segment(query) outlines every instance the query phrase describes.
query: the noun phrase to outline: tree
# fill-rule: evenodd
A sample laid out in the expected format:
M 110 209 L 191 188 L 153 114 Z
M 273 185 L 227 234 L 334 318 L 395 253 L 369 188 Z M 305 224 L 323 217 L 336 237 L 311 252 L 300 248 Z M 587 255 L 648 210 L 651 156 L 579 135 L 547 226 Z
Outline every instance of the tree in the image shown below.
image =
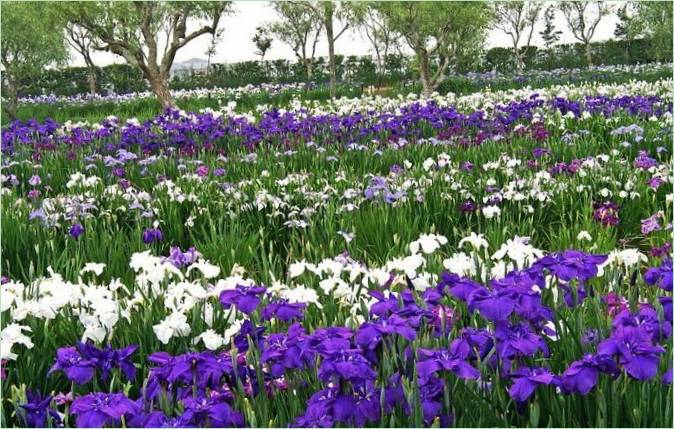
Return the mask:
M 673 18 L 673 14 L 672 3 L 667 1 L 661 2 L 638 2 L 637 6 L 638 18 L 644 33 L 647 37 L 651 39 L 652 48 L 654 56 L 660 61 L 672 61 Z
M 261 27 L 257 27 L 256 32 L 252 39 L 252 40 L 255 45 L 257 50 L 256 50 L 255 54 L 261 56 L 261 62 L 264 61 L 265 54 L 271 47 L 273 40 L 269 35 L 269 31 L 265 28 Z
M 591 41 L 595 34 L 596 28 L 602 19 L 611 13 L 611 7 L 602 1 L 571 1 L 561 3 L 559 6 L 574 37 L 584 45 L 586 60 L 589 68 L 593 65 L 591 47 Z
M 518 70 L 524 68 L 524 53 L 521 48 L 524 47 L 526 51 L 530 47 L 536 24 L 542 8 L 542 4 L 538 2 L 528 1 L 509 1 L 494 3 L 494 15 L 493 28 L 497 29 L 510 36 L 512 42 L 513 54 Z M 524 41 L 524 46 L 519 45 Z
M 313 9 L 300 2 L 273 2 L 272 6 L 282 20 L 271 24 L 270 31 L 280 40 L 290 46 L 298 60 L 304 66 L 306 73 L 306 79 L 307 83 L 311 81 L 313 74 L 313 67 L 315 59 L 317 45 L 323 25 L 321 20 L 314 13 Z
M 400 33 L 414 53 L 418 66 L 423 95 L 429 96 L 445 78 L 445 73 L 452 64 L 455 68 L 461 60 L 477 56 L 484 40 L 485 32 L 490 19 L 490 13 L 487 4 L 480 2 L 382 2 L 377 4 L 377 8 L 385 18 L 387 24 L 391 29 Z
M 627 63 L 629 63 L 631 42 L 642 33 L 641 23 L 635 15 L 634 4 L 627 2 L 617 10 L 618 22 L 614 31 L 614 35 L 620 40 L 625 40 L 625 59 Z
M 371 44 L 375 54 L 377 69 L 377 73 L 380 78 L 384 72 L 385 66 L 385 62 L 390 50 L 399 46 L 398 40 L 400 35 L 393 31 L 387 24 L 385 19 L 377 9 L 371 5 L 368 6 L 358 23 L 359 26 Z
M 330 81 L 329 85 L 331 98 L 335 98 L 336 94 L 336 72 L 335 49 L 335 42 L 343 35 L 350 25 L 350 21 L 358 19 L 358 15 L 361 14 L 364 9 L 362 4 L 347 2 L 337 2 L 320 0 L 313 2 L 296 2 L 299 4 L 303 4 L 312 9 L 316 17 L 321 20 L 325 33 L 328 44 L 329 71 Z M 339 24 L 336 30 L 335 26 L 335 18 Z
M 91 57 L 92 46 L 94 41 L 90 33 L 87 29 L 71 23 L 67 23 L 65 27 L 66 35 L 67 35 L 66 40 L 71 47 L 82 56 L 85 62 L 88 74 L 89 93 L 94 96 L 97 92 L 97 84 L 96 67 Z
M 0 3 L 1 24 L 4 29 L 0 42 L 0 56 L 2 67 L 4 101 L 1 106 L 12 120 L 16 119 L 19 92 L 21 88 L 23 80 L 47 66 L 62 64 L 67 60 L 68 56 L 63 30 L 63 24 L 55 10 L 53 4 L 45 3 L 15 2 L 4 1 Z
M 544 29 L 539 33 L 543 39 L 544 45 L 549 51 L 553 46 L 559 42 L 562 31 L 556 29 L 554 22 L 555 18 L 555 6 L 551 4 L 546 10 L 544 14 Z
M 141 70 L 163 107 L 170 107 L 174 105 L 168 84 L 171 69 L 177 52 L 191 41 L 204 34 L 216 34 L 222 15 L 231 12 L 231 2 L 152 2 L 137 1 L 135 2 L 79 2 L 60 4 L 60 9 L 68 21 L 89 31 L 96 41 L 95 49 L 109 51 L 124 58 L 127 63 Z M 208 23 L 188 32 L 188 23 L 193 21 L 206 21 Z M 162 50 L 159 33 L 165 31 L 165 42 Z
M 216 54 L 217 48 L 217 44 L 219 40 L 222 35 L 222 30 L 218 30 L 213 34 L 211 36 L 211 40 L 205 52 L 207 56 L 207 65 L 206 72 L 209 76 L 211 72 L 211 63 L 212 57 Z

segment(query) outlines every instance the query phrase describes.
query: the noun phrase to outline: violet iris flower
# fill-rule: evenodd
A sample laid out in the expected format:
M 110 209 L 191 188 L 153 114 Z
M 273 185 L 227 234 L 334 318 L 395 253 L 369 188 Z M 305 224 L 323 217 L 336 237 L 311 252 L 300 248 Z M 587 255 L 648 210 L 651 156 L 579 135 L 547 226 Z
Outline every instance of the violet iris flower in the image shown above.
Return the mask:
M 79 223 L 75 223 L 70 227 L 69 232 L 69 234 L 72 238 L 77 239 L 82 235 L 85 231 L 84 227 Z
M 326 382 L 334 382 L 340 380 L 347 380 L 353 383 L 363 382 L 367 380 L 372 380 L 376 379 L 377 374 L 371 367 L 370 363 L 362 354 L 358 349 L 335 349 L 327 351 L 318 370 L 318 375 L 320 379 Z
M 222 291 L 220 295 L 220 302 L 226 310 L 233 305 L 240 311 L 246 314 L 250 314 L 255 311 L 260 302 L 259 294 L 260 296 L 266 292 L 266 288 L 262 287 L 250 287 L 241 285 L 237 285 L 235 289 L 227 290 Z
M 498 321 L 507 320 L 515 308 L 517 296 L 511 289 L 499 289 L 491 291 L 483 287 L 479 287 L 472 291 L 468 296 L 467 302 L 470 310 L 477 309 L 484 318 L 491 321 Z
M 573 361 L 560 377 L 562 390 L 567 393 L 578 393 L 584 396 L 591 391 L 597 384 L 600 372 L 608 373 L 613 376 L 617 376 L 619 371 L 617 366 L 610 356 L 601 354 L 596 355 L 586 354 L 581 360 Z
M 138 405 L 129 399 L 122 393 L 112 393 L 96 392 L 79 397 L 74 400 L 70 408 L 70 413 L 76 416 L 76 423 L 78 427 L 93 428 L 99 428 L 108 424 L 113 425 L 119 424 L 123 416 L 134 416 L 139 410 Z
M 219 399 L 210 399 L 203 397 L 199 398 L 187 397 L 182 401 L 186 408 L 182 418 L 198 426 L 206 425 L 213 427 L 242 427 L 244 424 L 244 419 L 242 414 L 232 409 L 230 405 Z
M 508 391 L 512 399 L 518 402 L 525 402 L 535 391 L 538 386 L 543 385 L 559 385 L 559 381 L 557 376 L 550 372 L 549 368 L 541 367 L 534 368 L 526 367 L 521 367 L 510 374 L 515 380 Z
M 453 346 L 449 350 L 445 349 L 435 350 L 422 348 L 418 350 L 419 359 L 416 364 L 416 367 L 419 378 L 420 384 L 425 384 L 435 373 L 445 370 L 453 373 L 458 377 L 464 379 L 477 379 L 481 373 L 478 370 L 466 362 L 470 352 L 464 348 Z
M 136 369 L 131 359 L 132 355 L 138 350 L 139 345 L 130 345 L 121 349 L 114 349 L 108 344 L 104 349 L 100 349 L 89 343 L 84 343 L 78 342 L 77 348 L 83 358 L 93 362 L 101 372 L 101 380 L 106 381 L 112 368 L 120 368 L 129 381 L 135 381 Z
M 575 279 L 583 283 L 597 275 L 599 265 L 606 261 L 607 255 L 593 255 L 574 250 L 567 250 L 561 252 L 546 256 L 540 259 L 533 264 L 532 269 L 535 270 L 544 268 L 548 270 L 562 281 L 569 282 Z
M 607 339 L 601 342 L 598 347 L 598 353 L 617 357 L 617 361 L 626 371 L 632 377 L 639 380 L 648 380 L 652 378 L 656 375 L 660 358 L 658 355 L 665 352 L 664 348 L 658 345 L 653 345 L 650 334 L 640 327 L 626 326 L 617 330 Z
M 48 374 L 58 371 L 63 371 L 69 380 L 78 384 L 85 384 L 91 380 L 95 373 L 95 362 L 89 359 L 84 358 L 76 347 L 62 347 L 57 350 L 56 361 L 50 369 Z
M 673 284 L 672 259 L 668 258 L 663 260 L 659 267 L 652 267 L 648 269 L 644 275 L 644 281 L 650 285 L 655 285 L 667 291 L 672 292 Z
M 150 244 L 156 241 L 162 241 L 163 239 L 163 235 L 162 231 L 158 228 L 149 228 L 145 230 L 144 231 L 142 235 L 142 239 L 145 244 Z
M 39 392 L 34 392 L 29 389 L 26 393 L 27 397 L 27 402 L 21 405 L 25 412 L 25 418 L 24 420 L 26 427 L 48 427 L 47 422 L 47 418 L 51 419 L 51 423 L 49 427 L 59 426 L 61 423 L 61 418 L 57 411 L 50 407 L 49 406 L 52 399 L 51 395 L 42 396 Z
M 291 303 L 286 300 L 278 300 L 268 304 L 262 311 L 261 313 L 263 320 L 271 320 L 272 318 L 276 318 L 284 322 L 288 322 L 297 319 L 301 319 L 306 305 L 305 303 Z

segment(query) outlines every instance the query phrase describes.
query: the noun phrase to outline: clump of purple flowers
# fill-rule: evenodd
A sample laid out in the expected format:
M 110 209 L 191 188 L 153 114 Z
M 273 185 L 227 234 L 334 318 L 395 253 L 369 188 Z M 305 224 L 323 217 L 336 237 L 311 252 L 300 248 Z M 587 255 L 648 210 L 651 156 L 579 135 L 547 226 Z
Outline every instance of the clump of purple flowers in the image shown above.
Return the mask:
M 144 231 L 142 235 L 142 239 L 145 244 L 150 244 L 156 242 L 162 241 L 164 237 L 162 231 L 158 228 L 149 228 Z
M 618 205 L 612 202 L 605 202 L 601 203 L 595 203 L 593 216 L 595 220 L 599 222 L 604 226 L 616 226 L 620 222 L 619 213 L 620 209 Z

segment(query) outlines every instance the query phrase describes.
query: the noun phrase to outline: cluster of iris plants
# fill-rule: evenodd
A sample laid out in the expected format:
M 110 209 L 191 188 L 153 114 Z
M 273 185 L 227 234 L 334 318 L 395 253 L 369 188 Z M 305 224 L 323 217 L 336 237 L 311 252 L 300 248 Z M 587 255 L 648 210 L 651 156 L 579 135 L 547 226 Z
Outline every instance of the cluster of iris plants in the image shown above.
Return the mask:
M 331 103 L 293 99 L 282 108 L 262 104 L 251 110 L 232 103 L 221 109 L 190 112 L 173 109 L 147 120 L 110 116 L 98 122 L 17 121 L 2 129 L 2 266 L 1 306 L 2 426 L 49 427 L 289 427 L 605 426 L 672 427 L 672 80 L 610 84 L 585 84 L 456 95 L 345 98 Z
M 526 88 L 539 88 L 585 82 L 624 83 L 637 80 L 653 82 L 671 76 L 671 64 L 649 63 L 640 65 L 597 66 L 583 69 L 530 70 L 520 74 L 502 74 L 497 72 L 457 74 L 449 76 L 439 91 L 463 95 L 486 90 L 497 91 Z M 87 93 L 70 96 L 61 96 L 50 94 L 20 97 L 18 117 L 23 120 L 34 119 L 41 121 L 50 118 L 61 122 L 85 120 L 97 122 L 112 114 L 124 118 L 137 117 L 144 120 L 155 116 L 162 108 L 151 91 L 118 94 L 113 92 L 93 95 Z M 295 83 L 248 85 L 235 88 L 195 88 L 170 91 L 179 106 L 185 111 L 196 111 L 206 108 L 218 109 L 235 101 L 240 107 L 253 110 L 259 105 L 271 105 L 277 107 L 285 107 L 295 98 L 303 100 L 314 100 L 324 103 L 330 99 L 327 84 L 313 83 Z M 336 91 L 337 97 L 359 97 L 370 92 L 371 88 L 356 82 L 343 81 L 339 84 Z M 416 81 L 407 81 L 376 91 L 391 96 L 404 95 L 418 93 L 421 89 Z

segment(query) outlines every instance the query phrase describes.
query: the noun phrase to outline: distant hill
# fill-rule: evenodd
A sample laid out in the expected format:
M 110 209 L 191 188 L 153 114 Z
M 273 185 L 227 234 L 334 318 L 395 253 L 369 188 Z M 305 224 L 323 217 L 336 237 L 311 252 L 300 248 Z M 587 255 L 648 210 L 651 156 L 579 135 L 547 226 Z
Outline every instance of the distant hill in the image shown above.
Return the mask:
M 173 64 L 171 71 L 171 75 L 186 73 L 193 70 L 197 71 L 206 70 L 208 65 L 208 61 L 203 59 L 197 58 L 191 58 L 191 59 Z

